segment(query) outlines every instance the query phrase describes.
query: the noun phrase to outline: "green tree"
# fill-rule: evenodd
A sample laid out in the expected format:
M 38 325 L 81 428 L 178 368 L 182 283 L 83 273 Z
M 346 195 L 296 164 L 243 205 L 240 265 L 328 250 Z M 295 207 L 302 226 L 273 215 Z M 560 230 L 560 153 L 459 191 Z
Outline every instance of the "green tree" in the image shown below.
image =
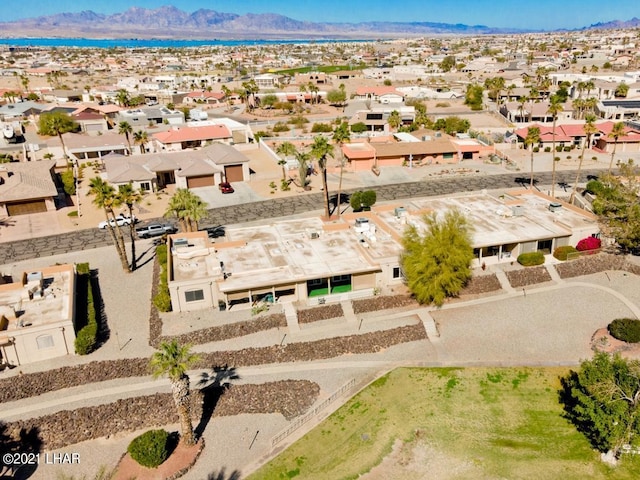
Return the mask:
M 89 194 L 94 196 L 93 203 L 104 211 L 108 230 L 117 252 L 120 259 L 123 270 L 127 273 L 131 272 L 124 244 L 124 238 L 120 229 L 115 220 L 115 214 L 114 209 L 118 204 L 116 192 L 113 186 L 109 184 L 99 177 L 96 177 L 90 180 L 90 187 Z
M 527 135 L 524 141 L 525 147 L 530 149 L 530 188 L 533 189 L 534 179 L 534 154 L 535 146 L 539 144 L 540 140 L 540 129 L 537 127 L 528 127 Z
M 331 105 L 342 106 L 345 104 L 347 98 L 345 90 L 330 90 L 327 94 L 327 100 Z
M 467 86 L 464 104 L 468 106 L 475 111 L 482 110 L 483 106 L 483 87 L 478 84 L 472 84 Z
M 278 97 L 274 94 L 268 94 L 261 98 L 260 104 L 261 108 L 265 109 L 269 109 L 273 108 L 276 103 L 278 102 Z
M 615 97 L 620 98 L 626 98 L 629 90 L 629 86 L 625 83 L 620 83 L 615 90 L 614 95 Z
M 133 213 L 133 207 L 135 203 L 139 203 L 142 198 L 140 191 L 136 190 L 130 181 L 130 183 L 123 185 L 119 185 L 116 197 L 116 204 L 123 204 L 127 206 L 129 216 L 132 220 L 129 225 L 129 229 L 131 246 L 131 270 L 137 269 L 136 260 L 135 237 L 136 239 L 135 225 Z
M 116 101 L 120 107 L 129 107 L 130 105 L 130 97 L 128 92 L 124 89 L 121 89 L 117 91 L 116 96 Z
M 584 132 L 586 136 L 585 140 L 583 141 L 576 178 L 572 192 L 570 198 L 570 203 L 573 203 L 576 194 L 582 168 L 585 150 L 588 145 L 590 147 L 592 135 L 597 132 L 595 125 L 596 117 L 592 114 L 588 114 L 585 118 Z
M 64 145 L 63 134 L 66 133 L 77 131 L 79 127 L 77 123 L 65 112 L 61 111 L 55 111 L 51 112 L 46 112 L 41 114 L 38 123 L 38 130 L 41 135 L 52 136 L 57 136 L 61 143 L 64 157 L 68 158 L 65 143 Z
M 572 371 L 565 377 L 561 379 L 562 387 L 560 393 L 560 398 L 567 416 L 580 432 L 586 436 L 595 449 L 607 453 L 609 458 L 615 459 L 619 456 L 623 445 L 633 443 L 640 431 L 640 361 L 622 358 L 619 354 L 611 355 L 604 352 L 597 352 L 592 359 L 583 361 L 578 371 Z
M 556 172 L 556 126 L 558 115 L 563 109 L 562 100 L 557 96 L 552 94 L 549 104 L 548 111 L 552 116 L 553 121 L 552 128 L 552 179 L 551 196 L 555 198 Z
M 617 144 L 619 137 L 624 136 L 625 132 L 625 126 L 624 122 L 616 122 L 613 126 L 612 131 L 608 135 L 608 137 L 613 138 L 614 142 L 610 161 L 608 169 L 608 173 L 611 174 L 612 168 L 617 147 Z
M 454 68 L 456 63 L 455 58 L 454 56 L 447 56 L 441 61 L 440 65 L 440 69 L 444 72 L 449 72 Z
M 199 356 L 190 351 L 190 345 L 181 345 L 175 340 L 168 342 L 162 342 L 157 351 L 153 353 L 150 362 L 151 371 L 154 378 L 165 376 L 169 378 L 171 385 L 173 399 L 177 410 L 181 428 L 181 441 L 188 446 L 196 444 L 192 425 L 190 403 L 190 382 L 187 370 L 199 360 Z
M 402 267 L 409 289 L 420 303 L 441 306 L 448 297 L 456 296 L 472 276 L 470 264 L 474 257 L 471 241 L 472 228 L 467 219 L 457 210 L 448 210 L 439 219 L 436 213 L 427 214 L 423 218 L 426 229 L 422 235 L 414 224 L 408 227 L 402 239 L 403 251 L 401 258 Z
M 347 161 L 342 149 L 344 143 L 350 142 L 350 135 L 348 123 L 343 121 L 335 129 L 333 133 L 332 140 L 337 144 L 339 152 L 339 162 L 340 172 L 337 196 L 336 210 L 338 219 L 340 218 L 341 212 L 341 202 L 342 184 L 344 168 Z
M 329 194 L 327 184 L 327 157 L 335 155 L 333 147 L 324 136 L 316 136 L 311 147 L 311 155 L 316 158 L 321 172 L 323 188 L 325 217 L 329 219 Z
M 295 156 L 297 151 L 295 146 L 291 142 L 285 141 L 278 146 L 276 150 L 277 154 L 282 157 L 278 162 L 282 169 L 282 180 L 286 182 L 286 171 L 287 157 Z
M 362 133 L 367 131 L 368 129 L 365 123 L 363 122 L 357 122 L 351 125 L 351 131 L 354 133 Z
M 589 190 L 597 195 L 592 204 L 593 211 L 599 216 L 601 227 L 607 236 L 614 238 L 621 248 L 626 251 L 636 248 L 640 245 L 640 201 L 637 194 L 640 171 L 633 161 L 629 160 L 628 162 L 618 164 L 621 172 L 619 176 L 606 175 L 593 186 L 593 181 L 588 184 Z
M 130 153 L 132 153 L 131 143 L 130 139 L 130 135 L 133 133 L 133 129 L 131 125 L 126 121 L 121 121 L 118 125 L 118 134 L 120 135 L 124 135 L 126 139 Z

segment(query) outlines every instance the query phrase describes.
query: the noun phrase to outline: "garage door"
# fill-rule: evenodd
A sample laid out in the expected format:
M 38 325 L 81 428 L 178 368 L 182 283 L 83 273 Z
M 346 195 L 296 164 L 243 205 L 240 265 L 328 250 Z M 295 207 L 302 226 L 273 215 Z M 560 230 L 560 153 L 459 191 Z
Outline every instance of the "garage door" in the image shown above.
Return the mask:
M 18 202 L 7 204 L 7 209 L 9 216 L 12 216 L 28 214 L 46 212 L 47 210 L 45 200 L 35 200 L 37 201 Z
M 187 179 L 187 184 L 188 188 L 193 188 L 209 186 L 214 186 L 215 184 L 213 175 L 206 175 L 204 176 L 199 176 L 191 177 Z
M 227 182 L 240 182 L 244 180 L 243 175 L 242 165 L 230 165 L 225 167 L 225 176 Z

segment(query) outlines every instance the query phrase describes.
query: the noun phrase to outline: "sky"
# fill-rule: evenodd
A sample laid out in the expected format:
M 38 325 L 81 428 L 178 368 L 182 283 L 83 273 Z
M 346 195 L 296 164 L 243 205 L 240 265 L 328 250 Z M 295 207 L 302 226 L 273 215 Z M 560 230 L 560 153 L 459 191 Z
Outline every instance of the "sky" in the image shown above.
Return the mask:
M 92 10 L 97 13 L 110 14 L 124 11 L 133 6 L 153 9 L 163 5 L 172 5 L 186 12 L 192 12 L 202 8 L 228 13 L 277 13 L 299 20 L 306 20 L 319 22 L 412 21 L 436 22 L 545 30 L 581 28 L 601 21 L 628 20 L 634 17 L 640 18 L 640 0 L 536 0 L 527 2 L 520 0 L 403 0 L 397 3 L 381 0 L 247 0 L 238 1 L 222 0 L 113 0 L 106 1 L 85 0 L 21 0 L 0 11 L 0 22 L 66 12 L 79 12 L 83 10 Z

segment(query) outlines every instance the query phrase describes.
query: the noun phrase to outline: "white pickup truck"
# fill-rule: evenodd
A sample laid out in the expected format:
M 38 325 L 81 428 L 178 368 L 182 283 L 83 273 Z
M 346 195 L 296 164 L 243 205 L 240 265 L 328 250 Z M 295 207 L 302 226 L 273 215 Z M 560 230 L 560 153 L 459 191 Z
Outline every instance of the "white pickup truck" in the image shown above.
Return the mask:
M 143 238 L 149 238 L 154 237 L 161 236 L 165 234 L 171 234 L 177 232 L 177 228 L 170 224 L 150 224 L 137 228 L 136 231 L 138 237 Z

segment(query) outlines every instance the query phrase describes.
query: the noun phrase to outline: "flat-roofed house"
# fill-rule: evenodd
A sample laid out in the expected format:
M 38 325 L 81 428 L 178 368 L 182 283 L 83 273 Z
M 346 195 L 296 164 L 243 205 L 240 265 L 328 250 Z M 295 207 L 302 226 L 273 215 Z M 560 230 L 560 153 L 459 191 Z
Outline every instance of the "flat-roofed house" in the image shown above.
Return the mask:
M 75 303 L 76 273 L 73 265 L 66 264 L 53 266 L 22 273 L 16 282 L 0 285 L 0 352 L 2 365 L 16 366 L 67 355 L 74 354 L 75 326 Z

